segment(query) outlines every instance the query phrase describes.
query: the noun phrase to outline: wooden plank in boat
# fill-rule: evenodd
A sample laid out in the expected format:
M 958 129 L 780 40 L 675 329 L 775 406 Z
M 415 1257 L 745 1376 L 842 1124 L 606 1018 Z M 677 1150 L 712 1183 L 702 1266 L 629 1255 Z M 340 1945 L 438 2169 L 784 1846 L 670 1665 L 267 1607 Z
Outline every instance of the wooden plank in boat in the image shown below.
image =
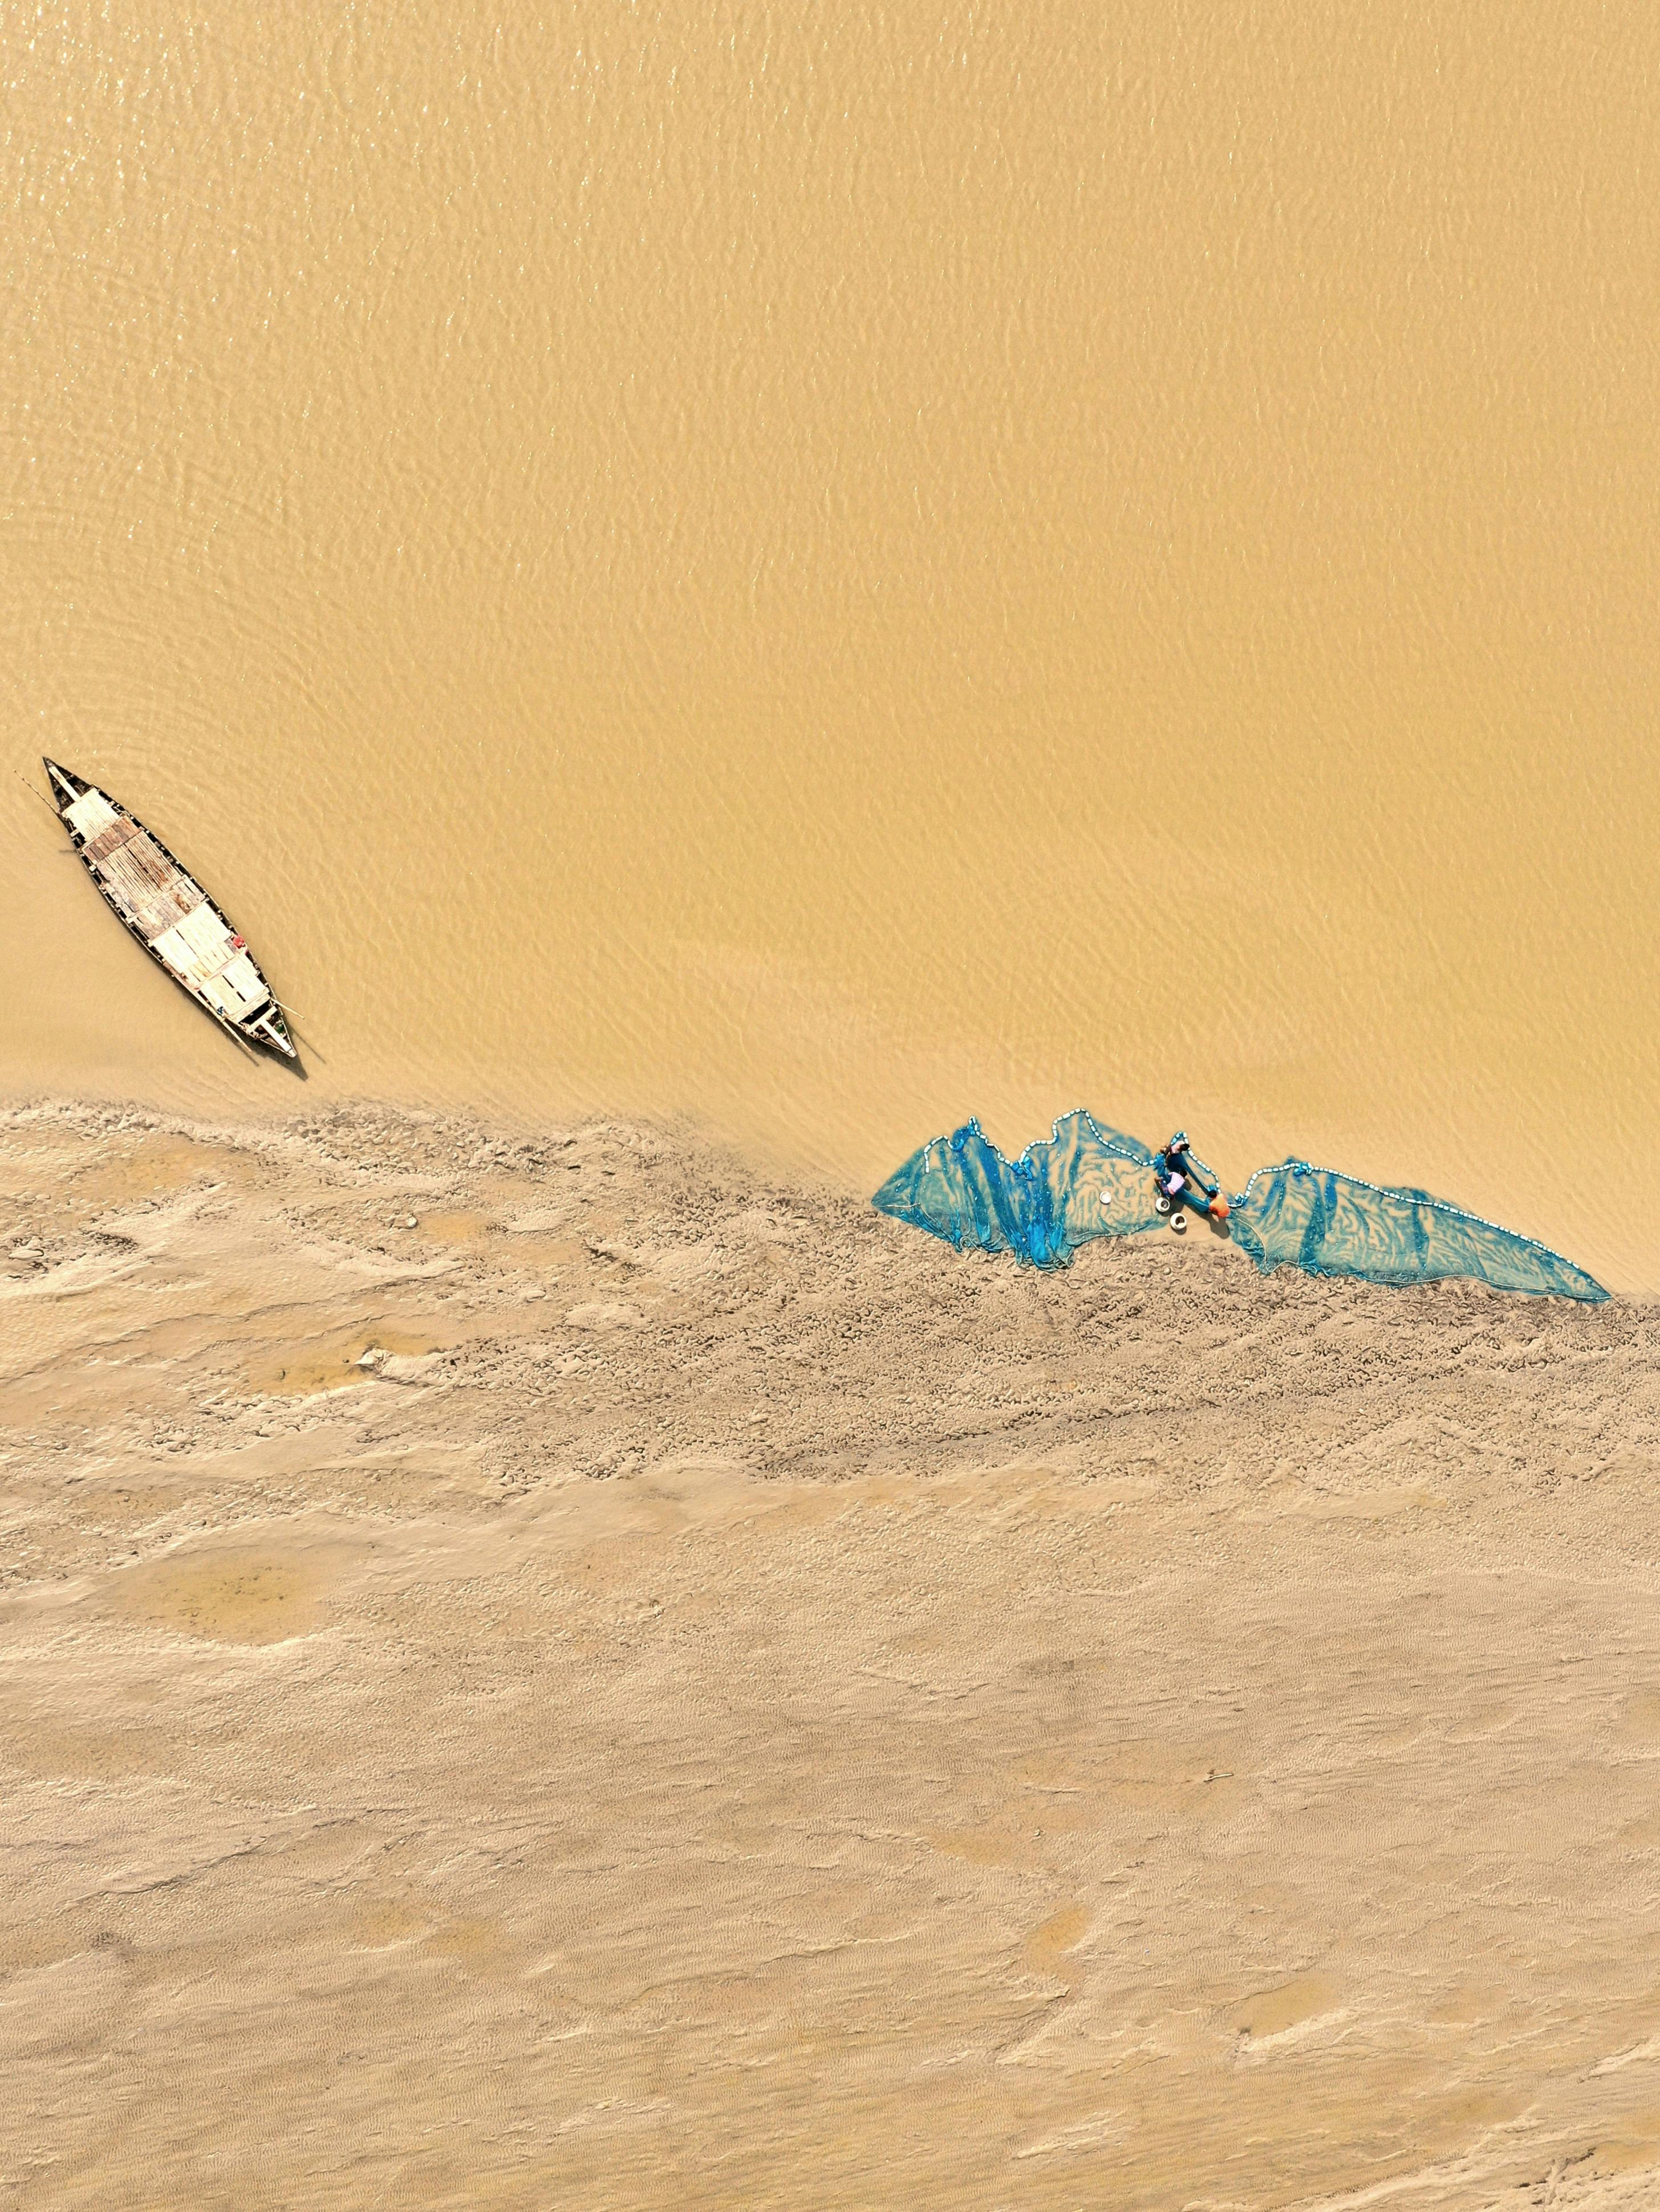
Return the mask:
M 204 995 L 231 1019 L 239 1021 L 269 999 L 269 991 L 259 982 L 255 968 L 245 951 L 239 951 L 222 970 L 205 979 L 198 987 Z
M 64 811 L 64 817 L 72 829 L 84 839 L 89 839 L 108 829 L 122 818 L 105 794 L 94 788 L 89 788 Z
M 84 848 L 84 856 L 90 861 L 100 864 L 111 854 L 136 837 L 137 834 L 131 822 L 119 818 L 113 824 L 88 840 Z
M 161 935 L 203 902 L 204 894 L 141 832 L 108 854 L 99 865 L 99 872 L 131 914 L 148 941 Z
M 201 983 L 219 972 L 239 955 L 234 934 L 223 917 L 205 900 L 182 920 L 152 940 L 152 947 L 176 975 L 192 983 Z

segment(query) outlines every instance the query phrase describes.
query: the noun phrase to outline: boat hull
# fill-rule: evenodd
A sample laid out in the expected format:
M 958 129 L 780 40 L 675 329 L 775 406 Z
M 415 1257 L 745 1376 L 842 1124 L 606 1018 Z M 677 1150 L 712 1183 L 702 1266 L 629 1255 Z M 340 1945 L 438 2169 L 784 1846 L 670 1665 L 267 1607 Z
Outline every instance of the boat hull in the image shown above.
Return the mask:
M 52 760 L 44 759 L 54 805 L 100 896 L 130 933 L 185 993 L 243 1044 L 295 1061 L 298 1056 L 281 1008 L 245 940 L 204 890 L 164 844 L 119 801 Z

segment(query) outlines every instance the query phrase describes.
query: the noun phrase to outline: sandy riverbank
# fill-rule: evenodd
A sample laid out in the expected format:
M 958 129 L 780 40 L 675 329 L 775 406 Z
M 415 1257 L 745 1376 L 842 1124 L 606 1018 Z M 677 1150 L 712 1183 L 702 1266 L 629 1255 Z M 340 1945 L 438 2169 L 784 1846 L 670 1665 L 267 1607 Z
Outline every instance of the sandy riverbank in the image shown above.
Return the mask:
M 836 1195 L 775 1185 L 690 1133 L 596 1126 L 525 1139 L 361 1109 L 235 1130 L 57 1103 L 0 1117 L 0 1469 L 5 1483 L 0 2044 L 11 2093 L 0 2200 L 20 2207 L 704 2206 L 1638 2205 L 1660 2170 L 1660 2028 L 1650 1964 L 1660 1924 L 1660 1314 L 1631 1302 L 1571 1310 L 1450 1285 L 1406 1294 L 1254 1272 L 1207 1238 L 1095 1246 L 1054 1279 L 952 1253 Z

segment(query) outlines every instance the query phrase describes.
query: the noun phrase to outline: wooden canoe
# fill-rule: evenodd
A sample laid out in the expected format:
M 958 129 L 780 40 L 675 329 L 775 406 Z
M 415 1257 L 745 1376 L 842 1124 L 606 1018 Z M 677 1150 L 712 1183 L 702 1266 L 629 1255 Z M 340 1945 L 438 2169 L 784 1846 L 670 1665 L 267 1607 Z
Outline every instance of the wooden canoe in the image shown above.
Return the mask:
M 130 933 L 185 990 L 227 1030 L 252 1047 L 264 1046 L 294 1061 L 298 1056 L 280 1007 L 243 938 L 164 844 L 118 801 L 47 757 L 44 759 L 53 802 L 98 890 Z

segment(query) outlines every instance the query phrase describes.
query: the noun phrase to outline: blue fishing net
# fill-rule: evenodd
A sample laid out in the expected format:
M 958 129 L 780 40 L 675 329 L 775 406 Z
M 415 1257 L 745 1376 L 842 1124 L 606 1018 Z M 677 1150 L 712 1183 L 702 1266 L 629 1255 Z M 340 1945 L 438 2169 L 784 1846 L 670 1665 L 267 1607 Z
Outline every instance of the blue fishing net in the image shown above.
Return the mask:
M 1136 1233 L 1164 1224 L 1156 1204 L 1155 1155 L 1136 1138 L 1100 1125 L 1081 1109 L 1056 1121 L 1051 1137 L 1009 1162 L 973 1121 L 923 1146 L 890 1176 L 873 1199 L 877 1208 L 952 1243 L 1013 1253 L 1022 1263 L 1047 1268 L 1067 1264 L 1077 1245 L 1094 1237 Z M 1290 1263 L 1314 1274 L 1352 1276 L 1391 1285 L 1464 1276 L 1500 1289 L 1597 1301 L 1608 1295 L 1588 1273 L 1544 1246 L 1416 1189 L 1385 1188 L 1293 1159 L 1256 1172 L 1230 1207 L 1226 1231 L 1262 1273 Z

